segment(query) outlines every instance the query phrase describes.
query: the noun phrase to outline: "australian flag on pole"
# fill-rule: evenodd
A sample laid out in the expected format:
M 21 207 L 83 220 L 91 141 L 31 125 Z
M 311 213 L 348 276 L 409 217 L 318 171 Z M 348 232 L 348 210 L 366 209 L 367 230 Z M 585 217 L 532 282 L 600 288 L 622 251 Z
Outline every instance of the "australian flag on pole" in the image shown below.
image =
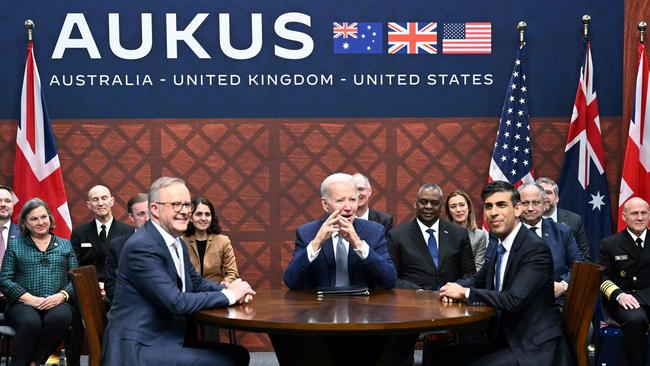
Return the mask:
M 559 206 L 581 216 L 589 242 L 592 259 L 597 260 L 599 253 L 599 245 L 601 238 L 611 235 L 611 210 L 610 199 L 605 171 L 605 163 L 596 92 L 594 88 L 593 67 L 589 41 L 585 41 L 584 55 L 584 62 L 581 68 L 580 77 L 566 143 L 564 159 L 559 184 Z
M 17 200 L 14 210 L 14 221 L 23 206 L 30 198 L 39 197 L 47 203 L 54 218 L 56 225 L 53 233 L 64 238 L 70 238 L 72 224 L 68 207 L 61 169 L 51 123 L 47 112 L 45 100 L 41 88 L 41 82 L 35 60 L 32 41 L 29 40 L 27 50 L 27 56 L 21 100 L 21 117 L 17 128 L 16 145 L 16 154 L 14 166 L 14 190 Z

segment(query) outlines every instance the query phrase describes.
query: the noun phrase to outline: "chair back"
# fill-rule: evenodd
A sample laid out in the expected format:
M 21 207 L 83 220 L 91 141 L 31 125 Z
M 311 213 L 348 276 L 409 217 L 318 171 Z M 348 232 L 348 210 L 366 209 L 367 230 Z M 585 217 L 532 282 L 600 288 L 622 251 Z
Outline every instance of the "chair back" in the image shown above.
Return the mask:
M 585 262 L 575 261 L 572 266 L 570 281 L 567 295 L 564 300 L 563 311 L 563 318 L 566 330 L 571 339 L 572 345 L 576 352 L 577 364 L 580 366 L 588 366 L 587 345 L 587 338 L 590 324 L 593 316 L 594 310 L 599 294 L 599 288 L 603 271 L 603 267 L 597 264 Z
M 68 271 L 73 284 L 81 313 L 87 336 L 89 351 L 89 366 L 100 366 L 102 339 L 107 322 L 106 313 L 99 286 L 96 270 L 94 266 L 84 266 Z

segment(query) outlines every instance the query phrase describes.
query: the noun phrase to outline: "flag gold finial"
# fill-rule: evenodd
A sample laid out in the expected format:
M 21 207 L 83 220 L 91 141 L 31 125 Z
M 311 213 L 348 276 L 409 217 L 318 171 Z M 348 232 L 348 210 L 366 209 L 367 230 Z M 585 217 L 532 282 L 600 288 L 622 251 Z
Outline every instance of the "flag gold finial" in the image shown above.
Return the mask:
M 582 21 L 584 29 L 584 38 L 588 40 L 589 25 L 591 22 L 591 17 L 587 14 L 586 14 L 582 17 Z
M 27 29 L 28 35 L 28 41 L 32 41 L 33 39 L 33 30 L 35 26 L 34 22 L 30 19 L 27 19 L 24 24 L 25 28 Z
M 643 44 L 644 42 L 644 38 L 647 27 L 647 23 L 645 21 L 641 21 L 638 25 L 638 27 L 637 27 L 640 32 L 640 43 Z
M 524 33 L 527 27 L 527 23 L 524 21 L 520 21 L 517 26 L 518 32 L 519 30 L 520 42 L 520 46 L 523 46 L 524 42 L 525 42 L 524 37 Z

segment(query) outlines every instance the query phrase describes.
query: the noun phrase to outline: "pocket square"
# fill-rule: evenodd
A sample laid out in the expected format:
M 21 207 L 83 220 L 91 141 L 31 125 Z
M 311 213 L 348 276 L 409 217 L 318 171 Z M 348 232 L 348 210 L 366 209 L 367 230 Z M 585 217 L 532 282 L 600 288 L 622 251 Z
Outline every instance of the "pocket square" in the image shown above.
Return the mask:
M 84 248 L 88 248 L 92 247 L 92 243 L 84 242 L 85 243 L 81 243 L 81 247 Z

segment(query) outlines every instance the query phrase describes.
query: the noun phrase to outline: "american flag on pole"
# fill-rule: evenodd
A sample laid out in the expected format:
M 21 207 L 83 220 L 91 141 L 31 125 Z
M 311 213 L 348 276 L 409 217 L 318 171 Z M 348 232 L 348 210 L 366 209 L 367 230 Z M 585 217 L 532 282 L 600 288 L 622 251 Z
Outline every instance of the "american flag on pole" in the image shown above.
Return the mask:
M 467 22 L 465 23 L 443 23 L 442 54 L 491 54 L 491 22 Z
M 591 249 L 591 258 L 598 258 L 600 240 L 611 234 L 611 216 L 610 199 L 605 171 L 605 163 L 596 92 L 594 87 L 592 59 L 590 49 L 590 43 L 586 40 L 584 52 L 585 57 L 580 72 L 580 76 L 573 111 L 566 142 L 564 161 L 558 186 L 560 195 L 559 206 L 580 215 L 582 219 Z
M 618 230 L 622 230 L 626 226 L 621 216 L 625 202 L 633 197 L 639 197 L 650 202 L 650 106 L 648 102 L 649 86 L 648 79 L 649 73 L 645 45 L 641 43 L 638 47 L 639 61 L 635 90 L 633 111 L 629 126 L 629 130 L 622 173 L 619 196 Z
M 388 25 L 389 30 L 388 35 L 388 54 L 418 54 L 422 52 L 430 54 L 437 54 L 437 22 L 431 22 L 427 23 L 409 22 L 405 23 L 389 22 Z
M 527 85 L 524 65 L 525 49 L 525 44 L 519 48 L 504 101 L 490 166 L 488 182 L 500 180 L 507 181 L 516 186 L 526 183 L 534 183 L 529 120 Z
M 27 48 L 27 57 L 21 99 L 21 116 L 17 130 L 16 143 L 16 155 L 14 169 L 14 190 L 17 200 L 14 211 L 14 219 L 18 215 L 25 202 L 34 197 L 38 197 L 44 200 L 48 205 L 56 222 L 55 234 L 64 238 L 70 238 L 72 224 L 65 191 L 60 164 L 51 124 L 47 111 L 44 97 L 42 93 L 41 83 L 33 52 L 33 43 L 30 39 Z

